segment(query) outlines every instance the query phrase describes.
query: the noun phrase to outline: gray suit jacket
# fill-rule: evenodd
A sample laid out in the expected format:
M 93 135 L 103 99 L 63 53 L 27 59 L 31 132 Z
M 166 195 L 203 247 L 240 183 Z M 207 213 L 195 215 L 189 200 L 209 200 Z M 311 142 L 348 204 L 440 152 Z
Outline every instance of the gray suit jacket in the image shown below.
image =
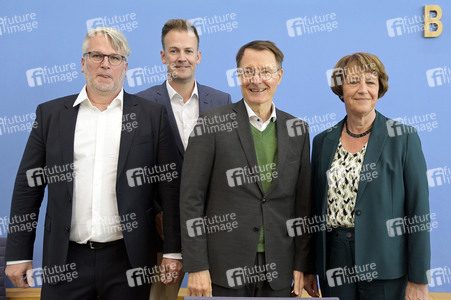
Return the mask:
M 286 122 L 294 117 L 280 110 L 276 110 L 277 118 L 276 124 L 278 149 L 277 176 L 265 195 L 259 180 L 249 184 L 246 178 L 235 176 L 244 168 L 252 168 L 258 165 L 249 119 L 243 100 L 236 103 L 207 111 L 200 116 L 204 124 L 197 125 L 194 130 L 196 134 L 190 138 L 183 166 L 180 204 L 181 218 L 182 247 L 184 270 L 190 272 L 209 270 L 214 284 L 235 289 L 240 286 L 230 285 L 230 270 L 238 268 L 253 268 L 262 224 L 264 222 L 266 264 L 275 264 L 277 275 L 269 283 L 274 290 L 289 287 L 292 281 L 293 270 L 313 272 L 313 262 L 310 235 L 304 235 L 293 238 L 288 234 L 286 222 L 292 218 L 311 216 L 311 195 L 309 137 L 306 123 L 301 121 L 305 135 L 290 137 Z M 199 218 L 207 217 L 207 226 L 199 227 Z M 226 227 L 228 222 L 233 226 Z

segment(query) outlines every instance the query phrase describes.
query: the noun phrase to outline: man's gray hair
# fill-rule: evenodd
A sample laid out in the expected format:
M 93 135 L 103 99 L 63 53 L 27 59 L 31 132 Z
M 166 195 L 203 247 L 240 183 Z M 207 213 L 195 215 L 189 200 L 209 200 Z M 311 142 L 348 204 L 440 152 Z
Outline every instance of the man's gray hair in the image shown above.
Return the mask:
M 82 48 L 83 53 L 88 52 L 89 41 L 91 37 L 99 35 L 103 35 L 106 37 L 107 43 L 111 43 L 112 48 L 118 51 L 122 51 L 123 55 L 127 57 L 130 55 L 131 51 L 127 40 L 125 36 L 119 31 L 113 28 L 109 27 L 98 27 L 87 32 L 85 39 L 83 43 Z

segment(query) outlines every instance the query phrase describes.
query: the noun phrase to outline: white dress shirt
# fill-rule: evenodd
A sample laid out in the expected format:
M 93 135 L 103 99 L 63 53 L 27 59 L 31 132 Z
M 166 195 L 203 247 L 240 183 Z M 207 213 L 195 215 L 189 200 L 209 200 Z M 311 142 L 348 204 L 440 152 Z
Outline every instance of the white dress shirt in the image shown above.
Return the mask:
M 168 81 L 166 81 L 166 85 L 175 119 L 176 119 L 177 126 L 183 145 L 186 151 L 188 143 L 189 138 L 192 131 L 197 122 L 199 115 L 199 99 L 197 86 L 197 82 L 195 81 L 194 89 L 190 97 L 186 103 L 183 102 L 183 97 L 173 89 L 170 85 Z
M 102 242 L 109 242 L 123 238 L 120 226 L 116 192 L 116 180 L 121 134 L 123 99 L 123 89 L 104 111 L 100 111 L 97 107 L 93 106 L 86 93 L 86 87 L 84 87 L 78 96 L 73 106 L 79 105 L 79 109 L 75 128 L 74 147 L 74 169 L 75 173 L 71 223 L 70 240 L 79 243 L 85 243 L 89 241 Z
M 256 114 L 252 109 L 247 103 L 244 99 L 245 106 L 249 117 L 249 121 L 251 125 L 252 125 L 260 131 L 263 132 L 267 127 L 271 121 L 275 122 L 277 118 L 276 114 L 276 110 L 273 102 L 271 108 L 271 113 L 270 117 L 267 121 L 263 122 L 261 118 L 258 116 Z

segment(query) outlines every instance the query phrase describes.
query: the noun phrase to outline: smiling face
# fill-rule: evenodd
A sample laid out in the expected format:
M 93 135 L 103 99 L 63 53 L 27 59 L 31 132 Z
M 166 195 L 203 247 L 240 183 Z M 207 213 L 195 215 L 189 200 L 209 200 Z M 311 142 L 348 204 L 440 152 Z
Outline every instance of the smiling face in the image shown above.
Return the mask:
M 201 59 L 201 53 L 197 48 L 198 42 L 196 36 L 192 33 L 185 30 L 170 30 L 164 38 L 164 50 L 161 51 L 161 59 L 163 63 L 167 65 L 168 72 L 174 81 L 189 81 L 194 80 L 195 70 Z
M 352 115 L 359 117 L 367 116 L 373 112 L 378 99 L 379 85 L 378 76 L 376 72 L 370 72 L 361 71 L 357 72 L 347 72 L 345 80 L 342 87 L 343 91 L 343 98 L 348 115 Z M 358 70 L 360 66 L 355 62 L 351 62 L 348 66 L 348 70 Z
M 251 107 L 260 105 L 271 104 L 278 85 L 280 84 L 284 70 L 278 70 L 275 56 L 270 50 L 264 50 L 260 51 L 248 48 L 244 52 L 239 67 L 243 71 L 238 72 L 241 85 L 241 91 L 244 99 Z M 254 73 L 253 76 L 245 75 L 250 73 Z M 264 76 L 264 74 L 272 74 L 269 76 Z
M 81 71 L 83 72 L 85 77 L 88 95 L 94 97 L 98 95 L 115 97 L 119 93 L 122 88 L 125 77 L 128 64 L 126 61 L 122 61 L 122 63 L 118 65 L 111 65 L 108 58 L 104 57 L 103 61 L 99 63 L 92 62 L 88 55 L 85 55 L 82 59 L 82 67 Z M 101 35 L 96 35 L 90 38 L 88 43 L 87 52 L 96 51 L 106 54 L 117 54 L 124 55 L 121 50 L 115 50 L 106 36 L 99 34 Z

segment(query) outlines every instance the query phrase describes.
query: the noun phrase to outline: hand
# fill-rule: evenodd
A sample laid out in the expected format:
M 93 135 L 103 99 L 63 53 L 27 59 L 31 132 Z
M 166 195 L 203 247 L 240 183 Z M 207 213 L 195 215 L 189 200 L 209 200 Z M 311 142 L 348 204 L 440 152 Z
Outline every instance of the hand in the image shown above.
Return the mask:
M 163 211 L 162 211 L 157 214 L 156 213 L 155 220 L 156 230 L 158 234 L 161 238 L 163 240 L 164 240 L 163 223 Z
M 206 271 L 201 271 L 197 272 L 189 273 L 188 280 L 188 286 L 187 284 L 188 292 L 188 296 L 212 297 L 212 293 L 211 279 L 210 275 L 209 270 L 204 270 Z
M 293 271 L 293 276 L 294 284 L 292 292 L 293 293 L 295 297 L 301 297 L 303 288 L 304 288 L 304 273 L 299 271 L 295 271 L 297 270 Z
M 308 293 L 311 297 L 320 297 L 319 290 L 318 291 L 317 276 L 314 274 L 305 274 L 304 277 L 304 288 Z
M 21 288 L 29 288 L 28 282 L 23 278 L 26 274 L 27 270 L 33 269 L 32 262 L 26 262 L 22 263 L 9 265 L 6 267 L 5 272 L 6 275 L 16 287 Z
M 163 258 L 162 262 L 161 263 L 161 274 L 162 282 L 167 285 L 173 284 L 177 282 L 178 279 L 182 277 L 183 276 L 180 276 L 182 272 L 182 264 L 181 260 L 167 258 Z
M 405 299 L 408 300 L 425 300 L 429 299 L 428 296 L 428 285 L 426 284 L 419 284 L 411 282 L 407 283 Z

